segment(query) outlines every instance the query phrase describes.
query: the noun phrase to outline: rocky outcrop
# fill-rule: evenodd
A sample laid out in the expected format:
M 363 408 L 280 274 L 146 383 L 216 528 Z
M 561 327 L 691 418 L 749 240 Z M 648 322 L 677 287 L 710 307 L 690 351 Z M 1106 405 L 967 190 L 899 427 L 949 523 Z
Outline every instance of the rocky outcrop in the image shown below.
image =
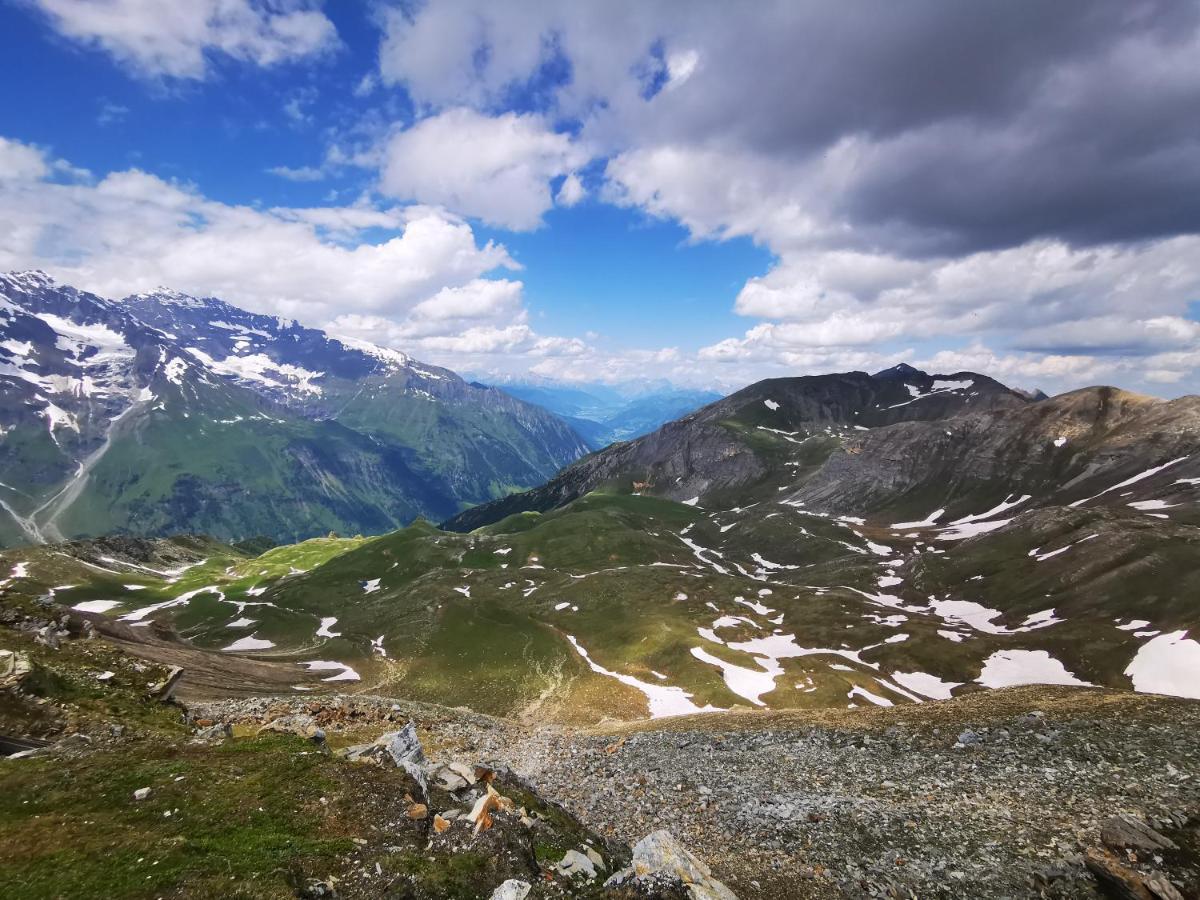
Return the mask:
M 706 865 L 682 846 L 665 830 L 658 830 L 648 835 L 634 846 L 632 865 L 613 875 L 606 883 L 606 887 L 632 886 L 641 890 L 665 891 L 680 885 L 691 900 L 737 900 L 736 895 L 722 883 L 714 878 Z

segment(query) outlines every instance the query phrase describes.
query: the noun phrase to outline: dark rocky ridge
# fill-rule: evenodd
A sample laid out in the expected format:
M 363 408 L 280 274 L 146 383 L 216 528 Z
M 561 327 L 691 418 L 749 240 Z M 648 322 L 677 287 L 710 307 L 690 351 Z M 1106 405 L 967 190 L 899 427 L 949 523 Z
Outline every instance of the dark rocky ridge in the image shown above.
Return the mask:
M 1200 397 L 1163 401 L 1109 387 L 1086 388 L 1037 402 L 973 372 L 933 377 L 904 368 L 869 376 L 861 373 L 763 381 L 638 440 L 614 446 L 581 460 L 541 487 L 469 510 L 446 522 L 447 529 L 469 531 L 516 513 L 556 509 L 592 490 L 642 491 L 680 501 L 696 498 L 707 509 L 726 509 L 760 499 L 783 499 L 815 511 L 888 520 L 918 520 L 941 508 L 944 522 L 1029 495 L 1026 506 L 1121 503 L 1121 493 L 1110 490 L 1119 483 L 1164 465 L 1155 484 L 1200 475 Z M 930 393 L 932 384 L 969 382 L 972 388 Z M 802 464 L 779 453 L 802 443 Z
M 932 376 L 906 366 L 871 375 L 861 372 L 764 380 L 636 440 L 611 446 L 572 465 L 543 486 L 465 511 L 444 524 L 451 530 L 469 531 L 519 512 L 555 509 L 593 490 L 608 486 L 639 490 L 680 501 L 724 491 L 743 490 L 767 479 L 775 470 L 775 461 L 756 439 L 782 432 L 806 434 L 830 427 L 846 430 L 874 428 L 910 421 L 939 420 L 970 410 L 987 409 L 1009 410 L 1025 406 L 1030 401 L 991 378 L 968 372 Z M 935 390 L 935 384 L 966 384 L 970 387 Z

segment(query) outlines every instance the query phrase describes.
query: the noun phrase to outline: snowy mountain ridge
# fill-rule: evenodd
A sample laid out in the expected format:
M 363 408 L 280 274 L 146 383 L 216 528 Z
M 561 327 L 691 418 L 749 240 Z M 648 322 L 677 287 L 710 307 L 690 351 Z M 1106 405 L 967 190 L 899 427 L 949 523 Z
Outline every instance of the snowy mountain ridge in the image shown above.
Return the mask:
M 362 341 L 336 338 L 288 319 L 245 311 L 216 298 L 197 298 L 166 289 L 113 301 L 57 283 L 42 271 L 0 274 L 0 478 L 7 520 L 0 524 L 0 543 L 51 540 L 117 530 L 156 534 L 162 529 L 212 529 L 218 514 L 217 495 L 237 495 L 240 483 L 260 480 L 263 469 L 250 464 L 258 451 L 244 446 L 263 435 L 218 433 L 248 422 L 272 431 L 288 503 L 304 510 L 297 526 L 292 513 L 245 511 L 263 534 L 286 539 L 331 529 L 384 530 L 421 515 L 438 516 L 543 480 L 587 451 L 582 439 L 560 418 L 500 392 L 469 384 L 448 370 L 419 363 L 406 354 Z M 146 471 L 121 471 L 144 453 Z M 130 489 L 137 489 L 136 509 L 113 510 L 131 500 Z M 231 539 L 243 533 L 227 526 L 217 530 Z M 130 453 L 110 453 L 114 438 Z M 164 518 L 162 506 L 179 508 Z M 99 464 L 104 483 L 92 473 Z

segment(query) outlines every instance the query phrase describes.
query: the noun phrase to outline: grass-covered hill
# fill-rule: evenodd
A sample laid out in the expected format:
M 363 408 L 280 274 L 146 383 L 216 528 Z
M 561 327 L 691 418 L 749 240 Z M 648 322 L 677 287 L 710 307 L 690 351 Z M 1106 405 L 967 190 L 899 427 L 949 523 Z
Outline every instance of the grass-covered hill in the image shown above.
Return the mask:
M 985 510 L 961 524 L 874 522 L 812 512 L 780 496 L 721 511 L 645 496 L 593 493 L 551 513 L 524 513 L 464 536 L 421 523 L 375 538 L 320 538 L 254 555 L 204 540 L 82 543 L 6 552 L 0 564 L 12 573 L 4 587 L 6 608 L 34 616 L 48 604 L 72 611 L 140 654 L 192 668 L 192 693 L 356 690 L 404 697 L 528 720 L 589 722 L 732 708 L 838 708 L 915 703 L 1023 683 L 1086 684 L 1194 696 L 1200 675 L 1196 576 L 1197 528 L 1183 517 L 1163 520 L 1127 506 Z

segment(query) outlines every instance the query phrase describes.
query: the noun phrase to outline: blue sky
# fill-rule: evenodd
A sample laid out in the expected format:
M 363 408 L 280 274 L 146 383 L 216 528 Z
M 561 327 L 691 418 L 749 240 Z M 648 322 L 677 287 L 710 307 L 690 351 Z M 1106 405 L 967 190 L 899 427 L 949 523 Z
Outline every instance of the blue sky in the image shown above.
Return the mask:
M 925 0 L 869 17 L 844 4 L 763 2 L 748 16 L 715 2 L 512 3 L 279 0 L 197 0 L 184 6 L 125 0 L 0 0 L 0 213 L 0 268 L 42 267 L 61 280 L 114 297 L 162 284 L 389 344 L 471 374 L 577 381 L 661 379 L 726 390 L 765 376 L 886 367 L 902 359 L 939 371 L 979 369 L 1015 385 L 1060 390 L 1104 381 L 1169 396 L 1200 388 L 1200 158 L 1198 17 L 1177 3 L 1097 4 L 1086 15 L 1023 2 L 982 4 L 972 16 Z

